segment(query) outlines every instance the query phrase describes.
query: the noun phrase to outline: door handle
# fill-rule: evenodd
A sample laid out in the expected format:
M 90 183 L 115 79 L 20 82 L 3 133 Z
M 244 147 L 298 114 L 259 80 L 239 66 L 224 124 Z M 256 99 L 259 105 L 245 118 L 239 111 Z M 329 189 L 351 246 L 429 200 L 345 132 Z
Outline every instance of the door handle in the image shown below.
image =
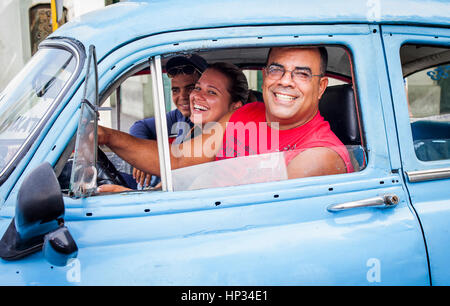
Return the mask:
M 399 203 L 399 197 L 395 194 L 385 194 L 377 197 L 370 198 L 362 200 L 330 205 L 327 209 L 330 212 L 336 212 L 349 209 L 365 207 L 381 207 L 379 208 L 393 207 Z

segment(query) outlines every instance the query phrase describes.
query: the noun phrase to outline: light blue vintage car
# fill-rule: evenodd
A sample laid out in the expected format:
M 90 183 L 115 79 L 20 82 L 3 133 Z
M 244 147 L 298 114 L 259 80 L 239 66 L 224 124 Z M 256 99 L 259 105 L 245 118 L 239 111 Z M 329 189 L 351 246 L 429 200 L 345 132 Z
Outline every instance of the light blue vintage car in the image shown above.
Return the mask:
M 393 0 L 309 1 L 224 0 L 172 1 L 124 1 L 88 14 L 63 26 L 42 42 L 38 52 L 0 95 L 0 285 L 450 285 L 450 3 L 446 1 Z M 165 65 L 170 58 L 179 55 L 199 54 L 210 63 L 221 61 L 230 62 L 242 67 L 254 92 L 261 91 L 261 74 L 270 46 L 326 46 L 329 58 L 327 73 L 330 84 L 320 102 L 320 111 L 349 151 L 354 169 L 352 173 L 286 180 L 285 170 L 277 154 L 236 158 L 171 171 L 165 112 L 173 108 Z M 162 188 L 103 194 L 96 194 L 96 187 L 105 182 L 119 183 L 116 172 L 131 172 L 131 166 L 106 148 L 97 149 L 95 134 L 97 123 L 126 131 L 135 120 L 153 116 L 156 120 Z

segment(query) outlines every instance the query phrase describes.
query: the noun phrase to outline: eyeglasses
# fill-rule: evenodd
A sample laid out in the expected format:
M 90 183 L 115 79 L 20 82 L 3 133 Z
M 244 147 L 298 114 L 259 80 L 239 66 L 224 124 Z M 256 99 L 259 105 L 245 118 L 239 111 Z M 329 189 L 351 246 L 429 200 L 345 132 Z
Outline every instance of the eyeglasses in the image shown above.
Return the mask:
M 267 67 L 265 67 L 265 69 L 268 77 L 274 80 L 278 80 L 282 78 L 285 74 L 286 72 L 290 72 L 292 80 L 296 82 L 308 82 L 313 78 L 311 77 L 317 76 L 322 77 L 323 75 L 321 74 L 313 75 L 310 69 L 308 68 L 296 68 L 293 70 L 285 70 L 284 66 L 276 65 L 271 65 Z
M 181 73 L 185 75 L 191 75 L 196 72 L 197 72 L 200 74 L 201 74 L 200 70 L 199 70 L 195 67 L 191 65 L 181 65 L 183 66 L 179 66 L 173 67 L 168 70 L 167 71 L 167 75 L 171 78 L 172 78 Z

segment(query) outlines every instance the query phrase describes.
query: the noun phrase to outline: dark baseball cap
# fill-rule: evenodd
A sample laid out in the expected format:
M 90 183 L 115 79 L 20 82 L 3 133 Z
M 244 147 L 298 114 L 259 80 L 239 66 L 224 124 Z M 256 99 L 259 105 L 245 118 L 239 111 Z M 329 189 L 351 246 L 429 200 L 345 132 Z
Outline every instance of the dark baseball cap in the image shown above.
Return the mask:
M 190 54 L 192 55 L 181 56 L 177 56 L 170 59 L 169 60 L 166 64 L 166 70 L 168 73 L 171 69 L 184 66 L 188 66 L 190 65 L 202 72 L 206 69 L 208 65 L 205 59 L 204 60 L 201 56 L 194 54 Z

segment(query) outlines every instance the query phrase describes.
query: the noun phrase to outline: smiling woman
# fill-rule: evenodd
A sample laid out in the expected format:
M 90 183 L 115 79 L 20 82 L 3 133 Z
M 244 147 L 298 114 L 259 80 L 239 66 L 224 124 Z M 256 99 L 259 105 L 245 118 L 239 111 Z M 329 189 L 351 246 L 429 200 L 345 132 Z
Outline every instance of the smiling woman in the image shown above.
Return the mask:
M 213 64 L 203 73 L 201 78 L 198 80 L 194 89 L 190 96 L 191 106 L 191 121 L 197 124 L 204 124 L 210 122 L 217 122 L 227 113 L 240 107 L 246 103 L 248 98 L 248 86 L 246 77 L 238 67 L 228 63 L 222 62 L 218 62 Z

